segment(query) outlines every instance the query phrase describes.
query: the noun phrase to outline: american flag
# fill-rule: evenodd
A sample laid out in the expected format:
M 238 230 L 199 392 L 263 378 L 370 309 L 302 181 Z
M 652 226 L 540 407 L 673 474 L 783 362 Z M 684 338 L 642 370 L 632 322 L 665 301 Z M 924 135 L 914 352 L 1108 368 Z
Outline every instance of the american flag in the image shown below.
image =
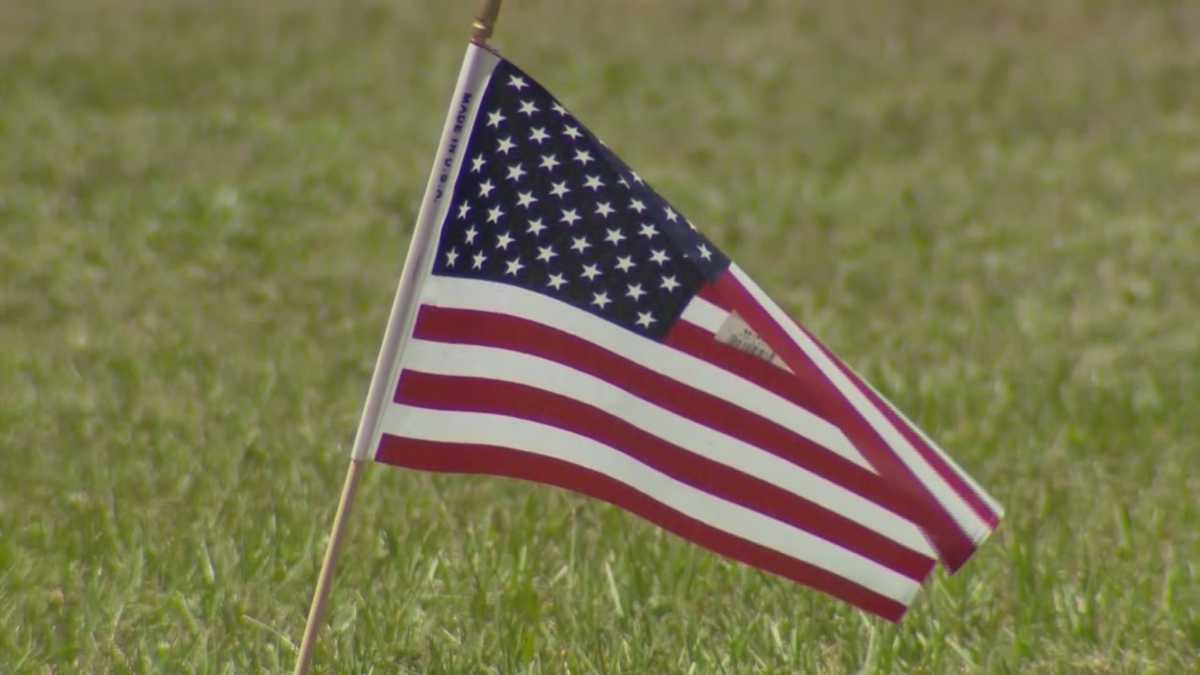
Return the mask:
M 399 301 L 393 351 L 380 358 L 388 374 L 387 396 L 371 423 L 369 450 L 377 461 L 427 470 L 494 474 L 553 484 L 611 502 L 718 553 L 803 583 L 894 621 L 903 615 L 938 558 L 956 570 L 998 523 L 1001 508 L 917 428 L 811 335 L 785 315 L 747 275 L 531 77 L 491 51 L 471 46 L 410 253 L 411 301 Z

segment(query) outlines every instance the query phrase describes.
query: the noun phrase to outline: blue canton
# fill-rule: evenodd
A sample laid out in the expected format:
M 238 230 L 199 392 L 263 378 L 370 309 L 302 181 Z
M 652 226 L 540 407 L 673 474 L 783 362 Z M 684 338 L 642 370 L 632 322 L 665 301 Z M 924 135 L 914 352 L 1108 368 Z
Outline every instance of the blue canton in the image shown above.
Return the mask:
M 664 200 L 536 82 L 507 61 L 499 61 L 482 99 L 438 245 L 434 274 L 507 283 L 553 297 L 650 338 L 661 339 L 699 288 L 726 270 L 730 261 L 692 227 L 688 220 Z

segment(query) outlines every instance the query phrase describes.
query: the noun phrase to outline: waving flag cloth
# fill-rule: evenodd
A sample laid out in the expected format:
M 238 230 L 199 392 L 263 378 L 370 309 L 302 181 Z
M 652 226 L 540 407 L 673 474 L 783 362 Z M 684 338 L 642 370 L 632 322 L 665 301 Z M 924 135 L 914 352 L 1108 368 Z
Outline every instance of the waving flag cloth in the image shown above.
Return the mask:
M 1000 508 L 935 444 L 809 333 L 794 322 L 745 274 L 533 79 L 492 51 L 472 45 L 468 51 L 413 240 L 356 446 L 356 457 L 425 470 L 494 474 L 553 484 L 611 502 L 711 550 L 819 589 L 893 621 L 900 619 L 938 558 L 956 570 L 998 523 Z

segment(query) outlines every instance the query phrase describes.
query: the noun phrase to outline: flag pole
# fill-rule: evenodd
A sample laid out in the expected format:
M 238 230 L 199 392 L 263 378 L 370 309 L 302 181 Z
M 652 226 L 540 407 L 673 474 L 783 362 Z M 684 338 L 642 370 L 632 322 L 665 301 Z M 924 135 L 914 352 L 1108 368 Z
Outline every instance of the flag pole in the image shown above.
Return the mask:
M 384 362 L 390 362 L 388 345 L 389 337 L 385 334 L 385 347 L 381 350 L 363 419 L 360 423 L 354 451 L 347 472 L 316 587 L 312 599 L 304 633 L 294 669 L 294 675 L 308 675 L 311 669 L 316 636 L 323 622 L 331 589 L 333 576 L 363 467 L 367 461 L 364 452 L 369 437 L 364 432 L 368 418 L 378 417 L 378 392 L 382 391 L 379 374 L 385 371 Z M 497 20 L 502 0 L 483 0 L 472 26 L 471 42 L 480 47 L 486 47 Z M 405 295 L 402 287 L 397 294 L 397 305 L 393 309 L 389 324 L 394 323 L 397 317 L 404 313 L 397 310 Z M 414 242 L 413 249 L 419 248 Z M 393 332 L 390 325 L 388 333 Z
M 352 458 L 348 469 L 319 576 L 318 583 L 313 596 L 303 638 L 298 655 L 294 671 L 295 675 L 307 675 L 310 671 L 316 635 L 323 620 L 331 588 L 333 574 L 353 502 L 365 460 L 358 458 Z

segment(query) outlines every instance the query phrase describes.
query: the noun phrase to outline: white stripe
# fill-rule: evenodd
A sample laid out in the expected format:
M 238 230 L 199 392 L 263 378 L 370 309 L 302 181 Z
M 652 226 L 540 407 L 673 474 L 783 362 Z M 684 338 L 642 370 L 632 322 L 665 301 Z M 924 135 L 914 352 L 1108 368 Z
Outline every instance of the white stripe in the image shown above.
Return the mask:
M 405 369 L 437 375 L 482 378 L 517 383 L 564 396 L 616 416 L 647 433 L 696 454 L 777 486 L 856 522 L 912 550 L 934 559 L 937 555 L 929 546 L 919 527 L 877 504 L 777 456 L 736 438 L 701 425 L 690 419 L 635 396 L 604 380 L 545 358 L 499 348 L 428 341 L 414 338 L 407 348 Z
M 394 391 L 400 371 L 400 363 L 405 344 L 411 333 L 422 287 L 431 274 L 438 231 L 446 216 L 459 172 L 462 166 L 482 96 L 499 59 L 496 54 L 469 43 L 463 62 L 439 143 L 389 317 L 352 450 L 352 458 L 367 459 L 379 442 L 379 414 L 389 392 Z
M 714 334 L 718 333 L 722 325 L 728 317 L 728 312 L 697 295 L 693 297 L 682 313 L 680 318 L 701 327 Z
M 628 330 L 553 298 L 508 284 L 435 275 L 426 283 L 422 303 L 443 307 L 502 313 L 530 320 L 572 334 L 617 354 L 633 362 L 755 413 L 874 472 L 874 468 L 837 427 L 780 396 L 699 358 L 651 340 L 637 337 Z
M 499 415 L 425 409 L 391 404 L 384 415 L 381 428 L 386 434 L 437 442 L 484 444 L 511 448 L 567 462 L 608 476 L 689 517 L 736 536 L 821 568 L 908 606 L 920 588 L 920 584 L 871 560 L 757 512 L 721 499 L 664 475 L 616 450 L 587 437 L 555 427 Z
M 819 368 L 822 372 L 859 412 L 892 449 L 900 460 L 907 465 L 968 536 L 977 541 L 991 529 L 958 494 L 950 487 L 887 419 L 803 331 L 735 264 L 731 264 L 729 270 L 739 282 Z

